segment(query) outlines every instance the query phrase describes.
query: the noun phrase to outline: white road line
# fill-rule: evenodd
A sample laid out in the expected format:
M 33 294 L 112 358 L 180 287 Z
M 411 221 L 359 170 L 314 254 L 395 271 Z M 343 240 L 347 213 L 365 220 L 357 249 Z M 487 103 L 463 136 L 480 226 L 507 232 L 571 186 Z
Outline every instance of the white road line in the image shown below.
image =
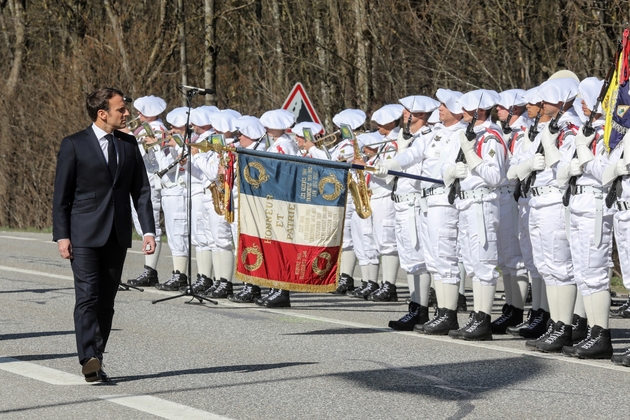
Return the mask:
M 88 384 L 83 377 L 43 366 L 33 363 L 22 361 L 18 359 L 7 357 L 0 357 L 0 370 L 2 370 L 39 381 L 54 385 L 84 385 Z
M 524 349 L 518 349 L 491 345 L 484 342 L 479 342 L 460 340 L 456 340 L 443 336 L 433 336 L 421 334 L 413 332 L 395 331 L 385 327 L 346 321 L 330 318 L 311 315 L 298 312 L 294 309 L 286 310 L 277 310 L 265 308 L 248 306 L 232 303 L 228 301 L 221 301 L 219 304 L 237 308 L 246 308 L 287 316 L 358 328 L 364 328 L 389 333 L 400 334 L 419 339 L 423 339 L 437 341 L 471 347 L 481 348 L 524 356 L 555 360 L 567 363 L 583 365 L 617 371 L 630 373 L 630 368 L 615 365 L 608 361 L 594 361 L 568 357 L 561 355 L 550 354 L 537 352 Z M 56 275 L 43 272 L 0 266 L 0 269 L 35 275 L 72 280 L 72 277 Z M 161 291 L 153 288 L 145 288 L 145 292 L 172 296 L 172 292 Z
M 35 241 L 47 243 L 55 243 L 51 241 L 53 240 L 43 241 L 41 240 L 36 238 L 32 238 L 15 236 L 4 235 L 0 235 L 0 238 L 7 239 L 21 240 L 30 241 Z
M 171 420 L 230 420 L 229 418 L 176 403 L 151 396 L 143 395 L 111 395 L 109 396 L 100 396 L 101 399 L 127 407 L 163 418 Z

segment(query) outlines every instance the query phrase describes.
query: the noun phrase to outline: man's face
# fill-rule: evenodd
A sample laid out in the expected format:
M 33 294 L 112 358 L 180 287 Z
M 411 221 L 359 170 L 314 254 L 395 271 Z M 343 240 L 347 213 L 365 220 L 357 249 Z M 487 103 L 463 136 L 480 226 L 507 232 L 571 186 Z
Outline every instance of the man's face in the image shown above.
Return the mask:
M 109 111 L 101 110 L 98 111 L 98 117 L 102 119 L 106 124 L 117 130 L 126 128 L 127 118 L 130 115 L 122 96 L 116 95 L 109 99 Z
M 534 104 L 528 103 L 526 107 L 528 118 L 532 119 L 536 118 L 537 115 L 542 105 L 541 103 Z
M 474 114 L 474 110 L 472 111 L 467 110 L 463 110 L 463 118 L 464 122 L 468 123 L 472 121 Z
M 241 147 L 247 148 L 248 147 L 255 142 L 250 138 L 241 133 L 238 137 L 239 142 Z
M 509 113 L 509 110 L 501 105 L 497 105 L 497 115 L 500 121 L 506 121 L 508 117 Z
M 581 101 L 581 107 L 583 112 L 585 116 L 590 117 L 591 112 L 591 108 L 590 110 L 583 99 Z
M 562 105 L 562 103 L 552 104 L 545 102 L 543 106 L 543 112 L 545 116 L 551 117 L 555 117 L 558 113 L 559 112 Z
M 378 131 L 381 135 L 387 135 L 396 127 L 397 123 L 396 121 L 392 121 L 392 122 L 382 125 L 377 123 Z

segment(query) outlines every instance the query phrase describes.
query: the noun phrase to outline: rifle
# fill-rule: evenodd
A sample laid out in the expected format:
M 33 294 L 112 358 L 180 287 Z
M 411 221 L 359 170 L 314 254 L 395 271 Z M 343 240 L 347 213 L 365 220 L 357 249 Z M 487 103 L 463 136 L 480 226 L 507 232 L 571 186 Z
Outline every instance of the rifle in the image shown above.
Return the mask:
M 409 117 L 408 117 L 406 126 L 403 126 L 403 130 L 402 135 L 405 140 L 411 139 L 412 135 L 410 131 L 410 126 L 412 118 L 412 114 L 413 113 L 409 112 Z
M 478 118 L 478 112 L 481 101 L 483 97 L 483 92 L 479 101 L 478 106 L 475 111 L 472 118 L 467 127 L 465 133 L 466 138 L 470 141 L 474 141 L 476 138 L 476 133 L 474 132 L 474 128 Z M 461 190 L 460 179 L 456 178 L 450 188 L 448 196 L 448 200 L 449 204 L 454 204 L 455 198 L 459 195 Z M 456 163 L 461 162 L 467 163 L 462 149 L 460 148 L 459 152 L 456 158 Z
M 502 130 L 505 136 L 506 135 L 511 134 L 513 130 L 510 126 L 510 120 L 512 119 L 514 112 L 514 107 L 518 97 L 518 92 L 515 96 L 515 97 L 514 101 L 511 107 L 509 108 L 509 112 L 506 120 L 505 121 L 501 121 L 501 124 Z
M 526 196 L 529 191 L 531 184 L 530 177 L 528 177 L 523 181 L 517 180 L 517 184 L 514 193 L 514 198 L 517 203 L 521 196 Z M 542 106 L 541 106 L 528 132 L 528 138 L 530 142 L 534 141 L 539 132 L 538 127 L 539 121 L 542 115 Z

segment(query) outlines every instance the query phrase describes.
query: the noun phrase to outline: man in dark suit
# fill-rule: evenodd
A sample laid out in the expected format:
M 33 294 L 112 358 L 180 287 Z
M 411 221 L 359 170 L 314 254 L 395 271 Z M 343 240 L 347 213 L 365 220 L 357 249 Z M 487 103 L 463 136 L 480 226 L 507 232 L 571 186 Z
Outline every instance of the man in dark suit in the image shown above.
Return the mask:
M 53 240 L 57 242 L 60 256 L 70 260 L 74 276 L 76 302 L 74 316 L 78 355 L 87 382 L 107 381 L 107 376 L 102 369 L 102 358 L 111 329 L 114 310 L 114 300 L 119 285 L 127 250 L 132 244 L 132 226 L 130 196 L 137 211 L 144 236 L 143 249 L 145 254 L 152 254 L 155 249 L 155 227 L 152 208 L 150 187 L 137 143 L 133 136 L 117 131 L 126 127 L 126 119 L 129 115 L 121 91 L 109 88 L 101 88 L 89 95 L 86 102 L 87 111 L 94 124 L 90 127 L 63 139 L 58 154 L 53 201 Z

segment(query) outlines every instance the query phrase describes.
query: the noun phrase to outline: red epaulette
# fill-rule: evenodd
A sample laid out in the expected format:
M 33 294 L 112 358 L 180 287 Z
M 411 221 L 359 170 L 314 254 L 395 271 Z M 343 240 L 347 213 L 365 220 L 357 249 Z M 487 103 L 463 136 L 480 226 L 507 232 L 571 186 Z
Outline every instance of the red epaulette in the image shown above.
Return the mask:
M 486 129 L 486 133 L 484 135 L 484 139 L 483 141 L 479 141 L 477 145 L 477 153 L 480 158 L 482 158 L 481 154 L 482 150 L 483 143 L 489 139 L 485 137 L 488 136 L 496 138 L 496 141 L 500 143 L 504 148 L 504 156 L 507 156 L 507 147 L 502 137 L 499 133 L 499 132 L 491 128 L 487 128 L 489 129 Z
M 579 128 L 575 125 L 571 123 L 567 123 L 564 127 L 563 126 L 559 133 L 557 139 L 557 147 L 559 148 L 562 146 L 565 134 L 567 134 L 570 130 L 574 136 L 578 133 Z

